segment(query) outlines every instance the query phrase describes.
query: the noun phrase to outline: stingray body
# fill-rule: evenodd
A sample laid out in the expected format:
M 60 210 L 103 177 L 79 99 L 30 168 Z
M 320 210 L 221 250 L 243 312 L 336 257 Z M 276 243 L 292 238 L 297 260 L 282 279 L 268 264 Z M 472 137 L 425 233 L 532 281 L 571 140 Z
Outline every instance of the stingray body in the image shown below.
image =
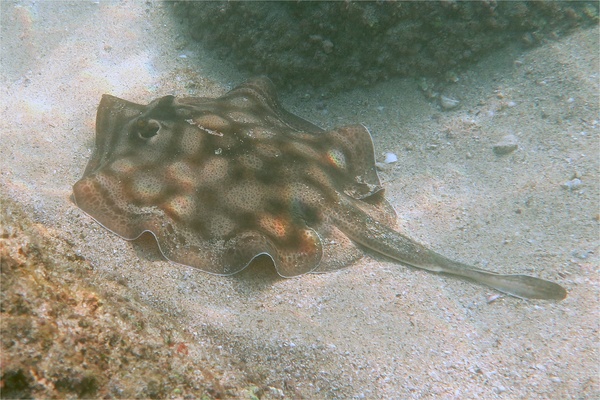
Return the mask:
M 98 109 L 96 125 L 96 147 L 82 178 L 74 186 L 74 200 L 79 207 L 106 228 L 131 241 L 145 232 L 153 233 L 164 256 L 171 261 L 221 275 L 233 274 L 243 269 L 258 255 L 269 255 L 281 277 L 291 277 L 310 272 L 325 272 L 348 265 L 361 255 L 358 244 L 398 261 L 416 267 L 455 275 L 488 285 L 511 295 L 525 298 L 564 299 L 566 290 L 555 283 L 524 275 L 501 275 L 449 260 L 393 229 L 396 217 L 393 209 L 385 199 L 375 167 L 373 144 L 368 130 L 362 124 L 325 131 L 281 108 L 270 80 L 259 78 L 244 83 L 219 98 L 176 98 L 168 95 L 143 106 L 108 95 L 103 96 Z

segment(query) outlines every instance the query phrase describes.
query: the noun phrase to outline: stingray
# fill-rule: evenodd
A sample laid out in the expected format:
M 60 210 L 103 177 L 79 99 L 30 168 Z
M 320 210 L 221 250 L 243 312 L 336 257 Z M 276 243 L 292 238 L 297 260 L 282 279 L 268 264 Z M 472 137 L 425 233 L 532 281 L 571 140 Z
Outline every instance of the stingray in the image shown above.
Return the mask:
M 107 94 L 103 95 L 97 112 L 95 149 L 82 177 L 73 187 L 75 204 L 107 229 L 128 240 L 134 240 L 147 231 L 154 236 L 162 254 L 168 260 L 219 275 L 230 275 L 241 271 L 260 255 L 269 255 L 279 275 L 287 277 L 335 270 L 350 264 L 360 257 L 364 248 L 406 265 L 465 278 L 517 297 L 562 300 L 568 294 L 559 284 L 526 275 L 506 275 L 484 270 L 448 259 L 395 229 L 396 213 L 386 199 L 375 165 L 373 141 L 369 132 L 363 125 L 350 125 L 327 131 L 283 109 L 268 78 L 257 78 L 244 83 L 218 98 L 176 97 L 170 95 L 159 98 L 146 105 L 136 104 Z

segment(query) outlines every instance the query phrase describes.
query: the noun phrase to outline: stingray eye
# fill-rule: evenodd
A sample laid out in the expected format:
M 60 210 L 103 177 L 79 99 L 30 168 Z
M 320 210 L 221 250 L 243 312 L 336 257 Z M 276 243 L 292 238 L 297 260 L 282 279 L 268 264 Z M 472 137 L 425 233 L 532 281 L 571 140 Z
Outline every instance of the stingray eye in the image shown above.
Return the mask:
M 160 128 L 160 124 L 154 120 L 150 120 L 140 119 L 136 123 L 134 128 L 140 138 L 145 139 L 149 139 L 157 135 Z

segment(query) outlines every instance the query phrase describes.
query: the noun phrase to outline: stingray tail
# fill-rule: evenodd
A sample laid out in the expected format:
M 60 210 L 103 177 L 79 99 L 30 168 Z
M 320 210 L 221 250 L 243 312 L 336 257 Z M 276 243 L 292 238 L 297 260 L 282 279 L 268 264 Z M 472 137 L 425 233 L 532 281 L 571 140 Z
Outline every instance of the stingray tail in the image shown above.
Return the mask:
M 378 222 L 356 207 L 350 205 L 342 208 L 342 212 L 336 213 L 335 217 L 337 226 L 352 240 L 377 252 L 405 264 L 430 271 L 450 274 L 471 280 L 489 286 L 509 295 L 522 298 L 556 300 L 561 300 L 567 297 L 567 292 L 562 286 L 546 280 L 526 275 L 506 275 L 484 270 L 451 260 L 429 249 L 410 238 Z
M 432 251 L 428 250 L 429 254 L 429 258 L 433 263 L 434 270 L 439 267 L 439 272 L 460 276 L 491 287 L 510 295 L 522 298 L 553 300 L 561 300 L 567 297 L 567 291 L 561 286 L 553 282 L 531 276 L 519 274 L 500 274 L 493 272 L 483 270 L 448 259 Z M 420 268 L 430 269 L 428 264 L 413 265 Z

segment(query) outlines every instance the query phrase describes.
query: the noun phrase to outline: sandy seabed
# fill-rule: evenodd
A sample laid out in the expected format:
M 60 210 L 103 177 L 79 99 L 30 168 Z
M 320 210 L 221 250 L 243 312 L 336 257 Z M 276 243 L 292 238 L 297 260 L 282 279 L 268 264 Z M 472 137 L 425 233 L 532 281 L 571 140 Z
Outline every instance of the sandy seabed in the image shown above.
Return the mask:
M 425 97 L 414 79 L 397 79 L 368 88 L 360 88 L 318 101 L 304 93 L 281 93 L 282 103 L 291 111 L 326 128 L 363 122 L 372 132 L 379 162 L 387 151 L 395 153 L 399 160 L 381 172 L 388 198 L 398 212 L 400 228 L 445 255 L 481 267 L 507 273 L 527 273 L 560 282 L 570 294 L 563 302 L 529 301 L 501 296 L 487 287 L 402 266 L 369 254 L 349 268 L 327 274 L 280 280 L 265 262 L 232 277 L 219 277 L 163 261 L 101 228 L 70 201 L 72 186 L 81 176 L 93 149 L 95 112 L 103 92 L 144 104 L 164 94 L 216 97 L 247 78 L 206 53 L 188 38 L 166 4 L 143 2 L 1 2 L 1 120 L 0 176 L 2 207 L 2 396 L 68 397 L 305 398 L 527 398 L 531 399 L 600 398 L 598 345 L 599 103 L 599 28 L 582 29 L 533 49 L 506 48 L 458 75 L 458 82 L 448 87 L 445 94 L 460 99 L 461 107 L 447 112 Z M 491 148 L 507 135 L 515 135 L 519 149 L 507 155 L 497 156 Z

